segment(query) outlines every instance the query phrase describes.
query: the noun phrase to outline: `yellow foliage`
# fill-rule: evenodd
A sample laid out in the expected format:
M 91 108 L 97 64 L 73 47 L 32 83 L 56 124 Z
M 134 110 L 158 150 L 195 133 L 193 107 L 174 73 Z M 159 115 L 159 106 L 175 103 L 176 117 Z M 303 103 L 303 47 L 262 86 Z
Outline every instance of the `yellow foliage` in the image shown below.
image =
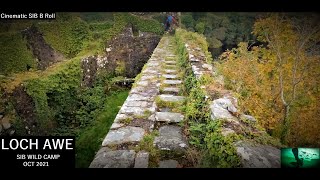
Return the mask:
M 289 125 L 286 136 L 286 142 L 291 145 L 296 146 L 301 145 L 315 147 L 320 145 L 320 137 L 319 133 L 320 125 L 319 116 L 320 112 L 320 89 L 319 85 L 320 79 L 320 59 L 319 55 L 313 55 L 310 53 L 312 46 L 313 39 L 310 37 L 320 37 L 318 31 L 316 35 L 310 34 L 309 39 L 306 38 L 306 34 L 297 31 L 290 19 L 274 15 L 267 18 L 258 20 L 255 24 L 253 33 L 257 36 L 258 40 L 268 43 L 268 48 L 259 47 L 255 47 L 249 52 L 247 43 L 240 43 L 238 48 L 224 53 L 220 56 L 221 63 L 217 65 L 218 70 L 225 78 L 226 87 L 235 91 L 239 94 L 239 104 L 242 112 L 248 113 L 256 117 L 261 125 L 268 130 L 273 130 L 275 134 L 280 135 L 279 131 L 283 131 L 285 125 Z M 290 106 L 290 111 L 286 118 L 285 106 Z

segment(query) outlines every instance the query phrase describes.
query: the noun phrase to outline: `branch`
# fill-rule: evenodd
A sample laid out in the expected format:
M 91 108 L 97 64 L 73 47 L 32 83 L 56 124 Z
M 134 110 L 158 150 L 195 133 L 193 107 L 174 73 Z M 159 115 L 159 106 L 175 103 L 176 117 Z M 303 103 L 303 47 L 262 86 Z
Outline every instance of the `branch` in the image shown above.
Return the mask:
M 249 50 L 252 45 L 256 43 L 257 42 L 254 42 L 249 45 L 251 46 L 248 46 L 247 50 Z

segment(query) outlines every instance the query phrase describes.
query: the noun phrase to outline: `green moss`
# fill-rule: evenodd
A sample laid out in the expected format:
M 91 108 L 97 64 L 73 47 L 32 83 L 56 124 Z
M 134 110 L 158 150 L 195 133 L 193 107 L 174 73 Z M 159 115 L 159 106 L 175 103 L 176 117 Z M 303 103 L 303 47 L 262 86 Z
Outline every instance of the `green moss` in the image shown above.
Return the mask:
M 0 36 L 0 69 L 0 74 L 6 75 L 12 73 L 23 71 L 27 71 L 28 67 L 32 68 L 36 68 L 36 63 L 35 59 L 32 54 L 32 53 L 27 47 L 27 43 L 20 32 L 10 32 L 8 33 L 1 33 Z
M 177 59 L 175 57 L 167 56 L 165 57 L 165 61 L 175 61 Z
M 84 41 L 88 40 L 89 32 L 89 27 L 87 23 L 83 21 L 79 18 L 74 17 L 67 21 L 56 21 L 48 23 L 46 22 L 39 23 L 37 26 L 38 26 L 41 32 L 43 32 L 45 41 L 51 45 L 54 49 L 62 53 L 68 57 L 70 58 L 75 56 L 83 49 Z M 59 16 L 59 13 L 56 15 Z
M 136 115 L 133 117 L 140 119 L 145 119 L 149 118 L 152 114 L 153 113 L 149 110 L 144 110 L 143 114 L 141 115 Z
M 132 117 L 128 117 L 124 119 L 122 119 L 118 122 L 120 123 L 124 123 L 122 124 L 128 125 L 132 122 L 133 118 Z
M 177 101 L 174 102 L 170 101 L 165 101 L 161 100 L 161 98 L 160 97 L 156 97 L 155 101 L 157 105 L 158 108 L 166 108 L 164 107 L 172 108 L 172 112 L 182 112 L 181 106 L 182 107 L 183 107 L 185 103 L 185 100 Z
M 149 152 L 149 167 L 154 168 L 158 166 L 160 154 L 160 150 L 159 150 L 153 145 L 154 139 L 155 137 L 159 135 L 158 131 L 153 131 L 152 133 L 145 135 L 138 145 L 135 149 L 136 152 L 143 151 Z
M 204 35 L 184 30 L 179 28 L 179 29 L 176 30 L 176 39 L 178 39 L 178 42 L 181 41 L 188 44 L 189 46 L 194 47 L 200 47 L 205 54 L 206 56 L 206 62 L 210 64 L 212 63 L 212 57 L 210 52 L 208 52 L 208 48 L 209 46 Z M 184 47 L 184 44 L 183 45 Z
M 125 71 L 125 61 L 120 59 L 121 60 L 117 60 L 116 63 L 116 67 L 115 72 L 117 76 L 119 76 L 124 75 Z

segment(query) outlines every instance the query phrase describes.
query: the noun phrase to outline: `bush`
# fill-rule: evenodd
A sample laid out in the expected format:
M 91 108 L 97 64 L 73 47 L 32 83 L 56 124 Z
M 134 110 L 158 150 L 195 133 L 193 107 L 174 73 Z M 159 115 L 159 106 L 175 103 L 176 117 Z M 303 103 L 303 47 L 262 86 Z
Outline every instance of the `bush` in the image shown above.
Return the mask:
M 27 43 L 25 39 L 23 39 L 22 34 L 19 32 L 9 32 L 7 33 L 2 33 L 0 36 L 0 69 L 0 74 L 6 75 L 6 74 L 28 70 L 30 68 L 36 68 L 36 62 L 33 56 L 31 51 L 27 49 Z
M 44 34 L 44 38 L 46 41 L 48 43 L 56 50 L 60 52 L 69 58 L 75 57 L 78 53 L 82 50 L 84 42 L 88 39 L 89 35 L 89 25 L 85 22 L 80 19 L 72 18 L 73 19 L 68 19 L 65 21 L 57 21 L 48 23 L 46 22 L 40 23 L 36 26 L 38 26 L 40 30 Z
M 204 22 L 201 22 L 197 23 L 197 24 L 195 28 L 198 33 L 203 34 L 205 30 L 205 23 Z

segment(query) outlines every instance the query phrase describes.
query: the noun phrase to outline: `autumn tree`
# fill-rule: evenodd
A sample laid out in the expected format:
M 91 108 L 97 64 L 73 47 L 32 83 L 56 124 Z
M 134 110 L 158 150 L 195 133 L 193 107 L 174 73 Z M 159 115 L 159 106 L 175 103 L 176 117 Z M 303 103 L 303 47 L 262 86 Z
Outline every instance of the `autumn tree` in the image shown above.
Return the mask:
M 254 33 L 260 41 L 267 42 L 271 52 L 275 55 L 274 59 L 276 62 L 276 68 L 275 70 L 279 79 L 278 85 L 279 91 L 279 99 L 280 97 L 284 110 L 283 121 L 283 126 L 281 134 L 281 139 L 283 143 L 286 137 L 290 124 L 289 116 L 291 107 L 297 100 L 297 96 L 301 95 L 304 82 L 308 76 L 308 72 L 311 68 L 312 65 L 316 65 L 319 58 L 311 56 L 317 52 L 316 42 L 317 44 L 319 41 L 320 29 L 319 25 L 314 17 L 304 17 L 302 22 L 294 18 L 289 18 L 283 15 L 273 14 L 272 16 L 267 18 L 258 20 L 254 26 Z
M 220 71 L 225 77 L 228 87 L 239 93 L 240 104 L 244 112 L 254 115 L 265 128 L 272 131 L 274 135 L 280 137 L 283 143 L 316 147 L 320 145 L 320 137 L 318 133 L 320 128 L 319 115 L 320 89 L 319 85 L 320 79 L 320 53 L 319 49 L 320 35 L 319 16 L 312 14 L 304 16 L 298 16 L 294 14 L 272 14 L 256 21 L 253 28 L 253 33 L 257 38 L 257 40 L 265 44 L 258 47 L 249 48 L 248 43 L 240 43 L 239 48 L 228 51 L 219 57 L 226 60 L 218 65 Z

